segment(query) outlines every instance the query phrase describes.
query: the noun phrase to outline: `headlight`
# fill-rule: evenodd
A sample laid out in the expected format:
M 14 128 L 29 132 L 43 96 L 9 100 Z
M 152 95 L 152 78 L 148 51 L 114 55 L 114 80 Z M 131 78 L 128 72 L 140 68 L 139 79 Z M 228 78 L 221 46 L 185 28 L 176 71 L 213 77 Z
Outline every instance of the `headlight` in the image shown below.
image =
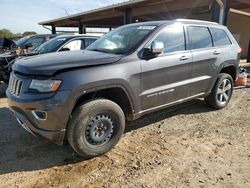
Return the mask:
M 54 92 L 58 90 L 60 86 L 62 81 L 58 80 L 32 80 L 30 85 L 29 88 L 32 89 L 36 90 L 40 92 Z

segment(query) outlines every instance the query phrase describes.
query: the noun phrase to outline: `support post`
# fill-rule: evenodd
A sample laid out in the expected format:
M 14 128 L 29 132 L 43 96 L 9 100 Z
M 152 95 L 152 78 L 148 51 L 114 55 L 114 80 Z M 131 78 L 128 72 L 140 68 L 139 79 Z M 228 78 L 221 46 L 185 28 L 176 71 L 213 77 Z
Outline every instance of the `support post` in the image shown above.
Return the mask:
M 51 31 L 53 33 L 51 34 L 56 34 L 56 28 L 53 24 L 52 27 Z
M 250 63 L 250 41 L 249 39 L 249 43 L 247 57 L 247 62 Z
M 132 13 L 132 9 L 131 8 L 127 8 L 126 10 L 125 8 L 124 17 L 124 25 L 127 24 L 133 23 L 132 22 L 133 18 Z
M 83 23 L 81 22 L 79 22 L 78 27 L 78 32 L 79 34 L 83 34 Z
M 231 0 L 224 0 L 224 5 L 225 7 L 224 12 L 223 25 L 227 26 L 225 25 L 227 25 L 228 15 L 230 11 L 231 4 Z
M 86 27 L 83 23 L 79 21 L 78 28 L 79 35 L 80 34 L 86 34 Z
M 212 8 L 212 12 L 211 21 L 216 22 L 222 24 L 223 24 L 224 10 L 225 9 L 221 6 L 224 6 L 221 0 L 213 0 Z
M 83 34 L 86 34 L 86 25 L 83 25 Z

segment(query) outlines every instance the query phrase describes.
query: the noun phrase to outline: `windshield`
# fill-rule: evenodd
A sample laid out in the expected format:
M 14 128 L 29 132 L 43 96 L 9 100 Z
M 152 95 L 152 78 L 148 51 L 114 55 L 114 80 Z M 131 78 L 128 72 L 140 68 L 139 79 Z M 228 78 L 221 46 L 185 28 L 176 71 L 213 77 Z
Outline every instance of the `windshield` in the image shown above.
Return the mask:
M 68 41 L 68 39 L 64 37 L 60 37 L 58 38 L 54 38 L 44 43 L 34 50 L 35 51 L 39 53 L 48 53 L 57 51 L 60 46 L 63 46 L 61 45 Z
M 24 37 L 20 39 L 15 42 L 18 47 L 23 47 L 25 42 L 31 37 L 29 36 L 25 36 L 27 37 Z
M 87 48 L 87 50 L 94 51 L 98 51 L 107 53 L 118 54 L 125 54 L 129 53 L 137 48 L 148 34 L 153 30 L 157 27 L 156 26 L 148 25 L 139 26 L 133 25 L 134 26 L 129 26 L 121 27 L 112 31 L 108 33 L 92 44 Z

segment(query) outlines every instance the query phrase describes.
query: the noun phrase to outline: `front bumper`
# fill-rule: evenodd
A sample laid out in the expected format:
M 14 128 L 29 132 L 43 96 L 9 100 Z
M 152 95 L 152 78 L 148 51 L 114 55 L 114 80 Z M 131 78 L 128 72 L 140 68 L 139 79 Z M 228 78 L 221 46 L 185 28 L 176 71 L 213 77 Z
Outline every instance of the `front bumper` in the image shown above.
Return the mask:
M 9 106 L 14 115 L 17 119 L 20 125 L 35 136 L 39 136 L 47 139 L 60 145 L 64 143 L 65 136 L 67 123 L 71 113 L 73 104 L 70 95 L 71 91 L 59 91 L 54 94 L 48 98 L 32 100 L 28 97 L 29 98 L 22 97 L 18 97 L 14 95 L 7 88 L 6 94 L 7 94 Z M 39 119 L 34 113 L 34 111 L 41 111 L 47 114 L 45 119 Z
M 54 142 L 60 145 L 62 145 L 64 142 L 65 133 L 65 129 L 59 130 L 61 131 L 51 131 L 41 130 L 33 126 L 29 120 L 27 120 L 24 116 L 17 112 L 15 112 L 12 108 L 11 110 L 16 118 L 18 122 L 25 130 L 29 132 L 35 136 L 42 137 Z

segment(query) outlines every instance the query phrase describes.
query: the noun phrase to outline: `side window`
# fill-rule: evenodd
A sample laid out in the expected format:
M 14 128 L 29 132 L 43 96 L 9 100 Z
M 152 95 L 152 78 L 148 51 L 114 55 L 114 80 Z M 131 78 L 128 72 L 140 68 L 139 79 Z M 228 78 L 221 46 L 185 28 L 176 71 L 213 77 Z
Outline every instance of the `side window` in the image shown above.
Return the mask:
M 196 26 L 192 27 L 188 27 L 188 31 L 190 39 L 191 45 L 191 49 L 199 49 L 211 47 L 213 46 L 212 44 L 212 40 L 211 35 L 207 27 L 199 27 Z
M 171 26 L 163 29 L 163 30 L 155 39 L 155 41 L 159 41 L 164 43 L 164 53 L 168 53 L 172 52 L 183 51 L 185 50 L 185 40 L 183 26 L 181 25 L 177 25 L 175 26 Z
M 32 48 L 35 49 L 36 48 L 46 41 L 45 37 L 39 37 L 37 38 L 32 38 L 26 42 L 26 44 L 31 43 L 32 44 Z
M 210 29 L 213 39 L 214 45 L 215 46 L 217 47 L 218 46 L 230 45 L 231 43 L 231 42 L 225 31 L 221 29 L 211 28 Z
M 71 51 L 74 51 L 81 50 L 82 42 L 82 40 L 80 39 L 76 39 L 78 40 L 74 40 L 65 45 L 63 48 L 67 48 Z
M 98 39 L 94 38 L 86 38 L 84 39 L 85 43 L 85 48 L 86 48 L 95 41 Z

